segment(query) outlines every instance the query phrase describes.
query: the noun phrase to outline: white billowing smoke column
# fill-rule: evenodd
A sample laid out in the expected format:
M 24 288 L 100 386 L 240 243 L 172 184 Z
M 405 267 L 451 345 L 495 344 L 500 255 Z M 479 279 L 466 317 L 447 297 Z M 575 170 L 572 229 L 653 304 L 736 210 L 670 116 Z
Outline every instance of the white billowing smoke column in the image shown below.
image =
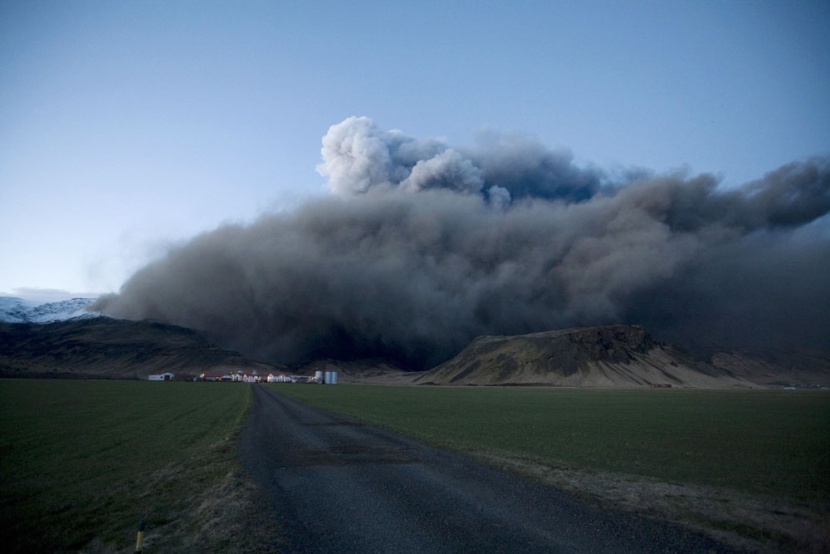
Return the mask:
M 399 131 L 384 131 L 376 127 L 373 121 L 366 117 L 350 117 L 342 122 L 332 126 L 324 137 L 321 153 L 324 162 L 317 166 L 317 171 L 328 179 L 328 187 L 333 193 L 345 196 L 363 194 L 376 187 L 397 187 L 412 193 L 434 188 L 444 188 L 466 193 L 476 194 L 481 192 L 483 181 L 480 169 L 459 153 L 436 139 L 418 140 L 406 136 Z

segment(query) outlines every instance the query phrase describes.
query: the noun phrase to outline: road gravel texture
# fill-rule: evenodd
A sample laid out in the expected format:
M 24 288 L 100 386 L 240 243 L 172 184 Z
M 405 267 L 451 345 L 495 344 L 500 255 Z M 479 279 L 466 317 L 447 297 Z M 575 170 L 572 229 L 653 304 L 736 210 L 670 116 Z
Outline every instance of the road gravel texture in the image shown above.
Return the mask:
M 631 513 L 610 511 L 591 506 L 564 492 L 521 477 L 485 466 L 466 456 L 430 447 L 405 437 L 300 403 L 263 386 L 253 385 L 254 405 L 240 437 L 239 450 L 243 466 L 259 487 L 268 507 L 262 518 L 273 517 L 283 532 L 269 547 L 288 553 L 446 553 L 465 552 L 510 553 L 695 552 L 733 552 L 729 547 L 678 526 L 660 523 Z

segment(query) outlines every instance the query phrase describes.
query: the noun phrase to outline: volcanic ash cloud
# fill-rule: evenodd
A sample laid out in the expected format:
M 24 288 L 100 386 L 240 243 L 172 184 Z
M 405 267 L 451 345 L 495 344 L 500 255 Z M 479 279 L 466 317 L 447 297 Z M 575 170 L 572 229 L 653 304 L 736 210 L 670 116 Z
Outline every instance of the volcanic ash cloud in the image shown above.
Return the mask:
M 136 273 L 117 295 L 101 299 L 97 308 L 114 317 L 158 320 L 202 330 L 224 345 L 261 358 L 292 363 L 323 356 L 384 358 L 411 368 L 426 368 L 449 358 L 477 335 L 525 333 L 574 326 L 614 323 L 642 323 L 658 337 L 699 349 L 753 347 L 830 348 L 830 293 L 825 281 L 830 272 L 830 164 L 828 157 L 790 164 L 738 189 L 721 190 L 713 176 L 654 175 L 640 170 L 617 180 L 597 169 L 577 167 L 568 152 L 550 149 L 528 137 L 491 135 L 467 148 L 453 148 L 436 139 L 422 140 L 379 128 L 368 118 L 351 118 L 331 127 L 323 138 L 322 159 L 317 171 L 328 178 L 329 198 L 313 201 L 290 214 L 266 215 L 250 226 L 226 226 L 200 236 Z

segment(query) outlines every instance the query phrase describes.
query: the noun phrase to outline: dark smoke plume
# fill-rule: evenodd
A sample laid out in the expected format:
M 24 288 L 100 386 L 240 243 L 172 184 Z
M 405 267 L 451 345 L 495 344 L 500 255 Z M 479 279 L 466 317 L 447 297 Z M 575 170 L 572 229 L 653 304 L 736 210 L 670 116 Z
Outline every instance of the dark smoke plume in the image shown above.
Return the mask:
M 695 348 L 778 347 L 830 348 L 830 217 L 830 158 L 818 158 L 788 165 L 736 190 L 720 190 L 714 176 L 633 174 L 626 181 L 615 181 L 599 170 L 577 168 L 568 152 L 552 151 L 529 138 L 492 136 L 471 148 L 454 149 L 437 140 L 416 140 L 401 133 L 380 130 L 368 118 L 351 118 L 331 127 L 324 139 L 319 173 L 328 177 L 331 198 L 313 201 L 289 215 L 266 215 L 250 226 L 226 226 L 200 236 L 135 274 L 116 295 L 102 299 L 97 308 L 116 317 L 159 320 L 205 331 L 223 345 L 262 358 L 291 363 L 326 356 L 341 358 L 382 357 L 412 368 L 427 368 L 450 357 L 481 334 L 514 334 L 583 325 L 627 322 L 644 324 L 655 336 Z

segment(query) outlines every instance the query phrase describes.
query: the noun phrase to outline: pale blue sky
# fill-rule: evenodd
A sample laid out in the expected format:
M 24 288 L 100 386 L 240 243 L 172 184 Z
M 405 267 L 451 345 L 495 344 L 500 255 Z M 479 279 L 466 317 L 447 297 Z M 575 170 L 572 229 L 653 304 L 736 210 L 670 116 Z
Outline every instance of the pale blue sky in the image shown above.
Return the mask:
M 573 2 L 400 2 L 0 1 L 0 294 L 23 288 L 53 288 L 81 292 L 113 292 L 134 271 L 172 244 L 228 221 L 248 222 L 267 210 L 290 210 L 309 197 L 326 194 L 323 179 L 313 170 L 320 159 L 320 140 L 330 126 L 352 115 L 368 115 L 383 129 L 395 128 L 418 138 L 443 137 L 452 145 L 468 145 L 481 128 L 534 135 L 553 148 L 568 147 L 579 161 L 610 169 L 635 166 L 661 171 L 683 168 L 722 175 L 725 186 L 737 186 L 783 164 L 830 152 L 830 7 L 827 1 Z

